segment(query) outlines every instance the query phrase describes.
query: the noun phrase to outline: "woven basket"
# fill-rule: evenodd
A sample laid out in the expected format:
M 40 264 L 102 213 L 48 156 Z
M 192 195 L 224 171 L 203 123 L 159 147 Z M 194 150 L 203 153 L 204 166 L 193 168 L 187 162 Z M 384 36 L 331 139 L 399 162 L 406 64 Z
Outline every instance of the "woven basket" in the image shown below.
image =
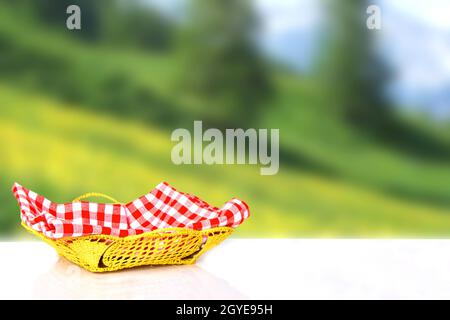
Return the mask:
M 53 240 L 34 230 L 22 222 L 23 227 L 53 247 L 57 253 L 72 262 L 92 272 L 105 272 L 146 265 L 181 265 L 194 263 L 198 257 L 224 240 L 235 230 L 230 227 L 219 227 L 201 231 L 184 228 L 167 228 L 125 237 L 119 237 L 108 235 L 92 235 L 76 237 L 69 237 Z M 92 196 L 103 196 L 116 202 L 113 198 L 100 194 L 91 193 L 73 200 L 77 201 Z
M 198 257 L 224 240 L 232 233 L 233 229 L 229 227 L 220 227 L 202 231 L 180 228 L 171 228 L 156 230 L 142 234 L 120 238 L 108 235 L 93 235 L 77 237 L 71 237 L 54 240 L 48 238 L 40 233 L 29 228 L 26 224 L 22 223 L 23 227 L 56 249 L 59 254 L 74 263 L 92 272 L 98 272 L 113 271 L 128 268 L 147 265 L 178 265 L 194 263 Z

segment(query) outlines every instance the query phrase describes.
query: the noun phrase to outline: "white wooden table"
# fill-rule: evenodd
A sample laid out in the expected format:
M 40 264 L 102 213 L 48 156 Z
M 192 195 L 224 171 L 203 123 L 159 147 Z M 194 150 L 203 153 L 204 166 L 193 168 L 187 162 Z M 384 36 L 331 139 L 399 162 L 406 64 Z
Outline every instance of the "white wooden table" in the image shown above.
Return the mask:
M 90 298 L 105 299 L 113 298 L 122 299 L 173 299 L 313 299 L 317 298 L 330 299 L 394 299 L 398 298 L 413 299 L 450 298 L 450 240 L 306 240 L 272 239 L 229 239 L 202 257 L 196 265 L 147 267 L 112 273 L 96 274 L 88 272 L 58 257 L 52 248 L 41 242 L 0 242 L 0 299 L 16 298 L 33 299 L 86 299 Z

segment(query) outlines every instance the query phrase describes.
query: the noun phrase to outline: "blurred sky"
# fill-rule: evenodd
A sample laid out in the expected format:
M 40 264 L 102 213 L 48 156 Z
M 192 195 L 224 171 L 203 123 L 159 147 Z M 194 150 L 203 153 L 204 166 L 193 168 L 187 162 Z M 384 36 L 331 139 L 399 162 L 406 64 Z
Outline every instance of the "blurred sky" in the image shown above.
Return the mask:
M 397 97 L 406 105 L 430 112 L 437 118 L 450 118 L 450 1 L 440 0 L 416 0 L 412 1 L 400 0 L 392 1 L 384 0 L 382 4 L 385 9 L 384 20 L 384 45 L 386 54 L 398 71 L 394 87 Z
M 450 119 L 450 0 L 379 0 L 373 2 L 380 5 L 382 11 L 383 29 L 379 32 L 381 49 L 394 72 L 394 78 L 390 89 L 393 97 L 399 106 L 425 112 L 437 119 Z M 319 28 L 324 17 L 320 1 L 310 0 L 253 0 L 262 20 L 261 44 L 266 53 L 273 58 L 288 64 L 301 72 L 310 71 L 317 53 L 319 37 Z M 180 16 L 184 10 L 185 0 L 141 0 L 155 5 L 171 15 Z

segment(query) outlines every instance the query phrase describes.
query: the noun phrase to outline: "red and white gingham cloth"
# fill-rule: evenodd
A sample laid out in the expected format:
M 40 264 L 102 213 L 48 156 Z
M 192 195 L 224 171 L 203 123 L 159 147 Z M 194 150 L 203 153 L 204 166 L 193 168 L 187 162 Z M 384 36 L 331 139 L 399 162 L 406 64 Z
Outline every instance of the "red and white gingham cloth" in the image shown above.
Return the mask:
M 101 234 L 123 237 L 147 232 L 157 229 L 173 227 L 189 228 L 196 230 L 204 230 L 220 226 L 237 227 L 249 216 L 249 210 L 247 204 L 238 199 L 234 198 L 226 203 L 220 208 L 211 206 L 197 197 L 192 195 L 177 191 L 164 181 L 149 193 L 127 204 L 107 204 L 82 201 L 64 204 L 56 204 L 15 182 L 12 190 L 20 205 L 22 221 L 35 230 L 52 239 L 67 237 Z

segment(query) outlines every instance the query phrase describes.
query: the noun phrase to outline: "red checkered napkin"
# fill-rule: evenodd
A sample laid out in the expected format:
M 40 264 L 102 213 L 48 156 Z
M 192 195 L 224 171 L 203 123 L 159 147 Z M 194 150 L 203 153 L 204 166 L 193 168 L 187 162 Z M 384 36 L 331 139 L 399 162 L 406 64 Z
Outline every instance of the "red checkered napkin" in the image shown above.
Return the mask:
M 242 223 L 249 215 L 249 210 L 246 203 L 238 199 L 234 198 L 227 202 L 220 208 L 211 206 L 197 197 L 189 194 L 178 191 L 164 181 L 147 194 L 127 204 L 107 204 L 82 201 L 63 204 L 57 204 L 20 185 L 15 183 L 12 190 L 20 206 L 21 216 L 22 221 L 34 230 L 40 232 L 49 238 L 56 239 L 67 237 L 101 234 L 118 236 L 123 237 L 147 232 L 158 229 L 173 227 L 189 228 L 196 230 L 205 230 L 219 226 L 236 227 Z

